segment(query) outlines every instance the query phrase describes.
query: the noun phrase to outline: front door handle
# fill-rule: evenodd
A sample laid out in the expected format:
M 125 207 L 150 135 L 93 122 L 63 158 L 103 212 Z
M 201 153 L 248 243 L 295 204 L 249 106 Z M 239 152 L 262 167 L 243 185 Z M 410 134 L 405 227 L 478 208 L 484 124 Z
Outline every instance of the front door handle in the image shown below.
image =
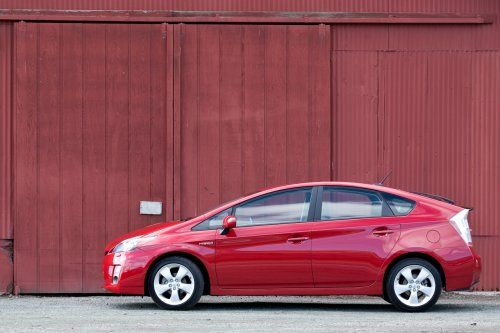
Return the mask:
M 300 243 L 308 240 L 310 238 L 306 236 L 300 236 L 298 237 L 292 237 L 288 239 L 287 238 L 287 242 L 294 243 Z
M 394 230 L 392 230 L 388 228 L 384 227 L 385 228 L 379 228 L 375 229 L 372 233 L 374 236 L 378 236 L 378 237 L 382 236 L 386 236 L 394 233 Z

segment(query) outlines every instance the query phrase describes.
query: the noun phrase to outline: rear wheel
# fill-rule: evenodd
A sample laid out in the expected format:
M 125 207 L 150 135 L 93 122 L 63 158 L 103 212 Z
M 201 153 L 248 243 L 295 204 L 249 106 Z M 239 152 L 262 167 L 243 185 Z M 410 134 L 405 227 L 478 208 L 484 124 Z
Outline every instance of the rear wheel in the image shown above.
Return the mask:
M 440 275 L 438 271 L 432 264 L 425 260 L 414 258 L 409 259 L 405 259 L 395 265 L 391 270 L 388 278 L 386 282 L 387 297 L 394 306 L 400 310 L 411 312 L 425 311 L 435 304 L 440 296 L 442 289 L 442 283 Z
M 202 295 L 204 288 L 204 282 L 202 273 L 196 264 L 186 258 L 180 257 L 171 257 L 160 260 L 154 267 L 149 277 L 148 285 L 151 297 L 158 306 L 164 309 L 171 310 L 184 310 L 192 307 L 197 304 Z

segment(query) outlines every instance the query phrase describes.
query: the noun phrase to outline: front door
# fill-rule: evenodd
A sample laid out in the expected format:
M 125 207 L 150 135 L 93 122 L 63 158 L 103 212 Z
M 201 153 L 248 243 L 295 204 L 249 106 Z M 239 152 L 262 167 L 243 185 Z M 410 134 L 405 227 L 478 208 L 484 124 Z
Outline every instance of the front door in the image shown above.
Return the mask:
M 311 264 L 311 247 L 309 214 L 312 192 L 312 187 L 279 191 L 252 199 L 234 207 L 233 212 L 237 220 L 237 227 L 222 235 L 218 231 L 216 241 L 216 268 L 218 283 L 221 288 L 260 288 L 313 287 Z
M 383 263 L 397 242 L 400 232 L 399 218 L 394 216 L 381 196 L 376 192 L 367 190 L 332 186 L 319 191 L 318 200 L 323 200 L 315 222 L 311 222 L 312 256 L 312 262 L 315 287 L 342 288 L 369 286 L 374 283 Z

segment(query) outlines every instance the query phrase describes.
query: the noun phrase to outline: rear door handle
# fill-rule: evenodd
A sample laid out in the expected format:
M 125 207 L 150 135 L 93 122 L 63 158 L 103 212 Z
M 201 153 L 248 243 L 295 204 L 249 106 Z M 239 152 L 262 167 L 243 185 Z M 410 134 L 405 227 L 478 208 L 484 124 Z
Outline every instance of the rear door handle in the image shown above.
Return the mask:
M 300 243 L 308 240 L 310 238 L 306 236 L 301 236 L 299 237 L 292 237 L 288 239 L 287 238 L 287 242 L 294 243 Z
M 388 228 L 377 228 L 379 229 L 375 229 L 372 233 L 374 236 L 378 236 L 378 237 L 382 236 L 386 236 L 394 233 L 394 230 L 392 230 Z

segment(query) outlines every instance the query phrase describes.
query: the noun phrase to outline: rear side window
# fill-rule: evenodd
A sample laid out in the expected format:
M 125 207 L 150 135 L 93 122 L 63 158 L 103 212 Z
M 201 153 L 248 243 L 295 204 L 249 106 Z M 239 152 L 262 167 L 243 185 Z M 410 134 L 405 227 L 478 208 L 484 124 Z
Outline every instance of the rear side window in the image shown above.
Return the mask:
M 414 208 L 415 204 L 415 202 L 411 200 L 394 195 L 386 193 L 382 193 L 383 196 L 385 200 L 394 214 L 394 215 L 399 216 L 404 216 L 410 213 L 413 208 Z
M 322 197 L 321 220 L 330 220 L 349 219 L 375 217 L 379 217 L 383 216 L 383 203 L 380 197 L 375 192 L 353 189 L 347 189 L 332 187 L 324 187 Z

